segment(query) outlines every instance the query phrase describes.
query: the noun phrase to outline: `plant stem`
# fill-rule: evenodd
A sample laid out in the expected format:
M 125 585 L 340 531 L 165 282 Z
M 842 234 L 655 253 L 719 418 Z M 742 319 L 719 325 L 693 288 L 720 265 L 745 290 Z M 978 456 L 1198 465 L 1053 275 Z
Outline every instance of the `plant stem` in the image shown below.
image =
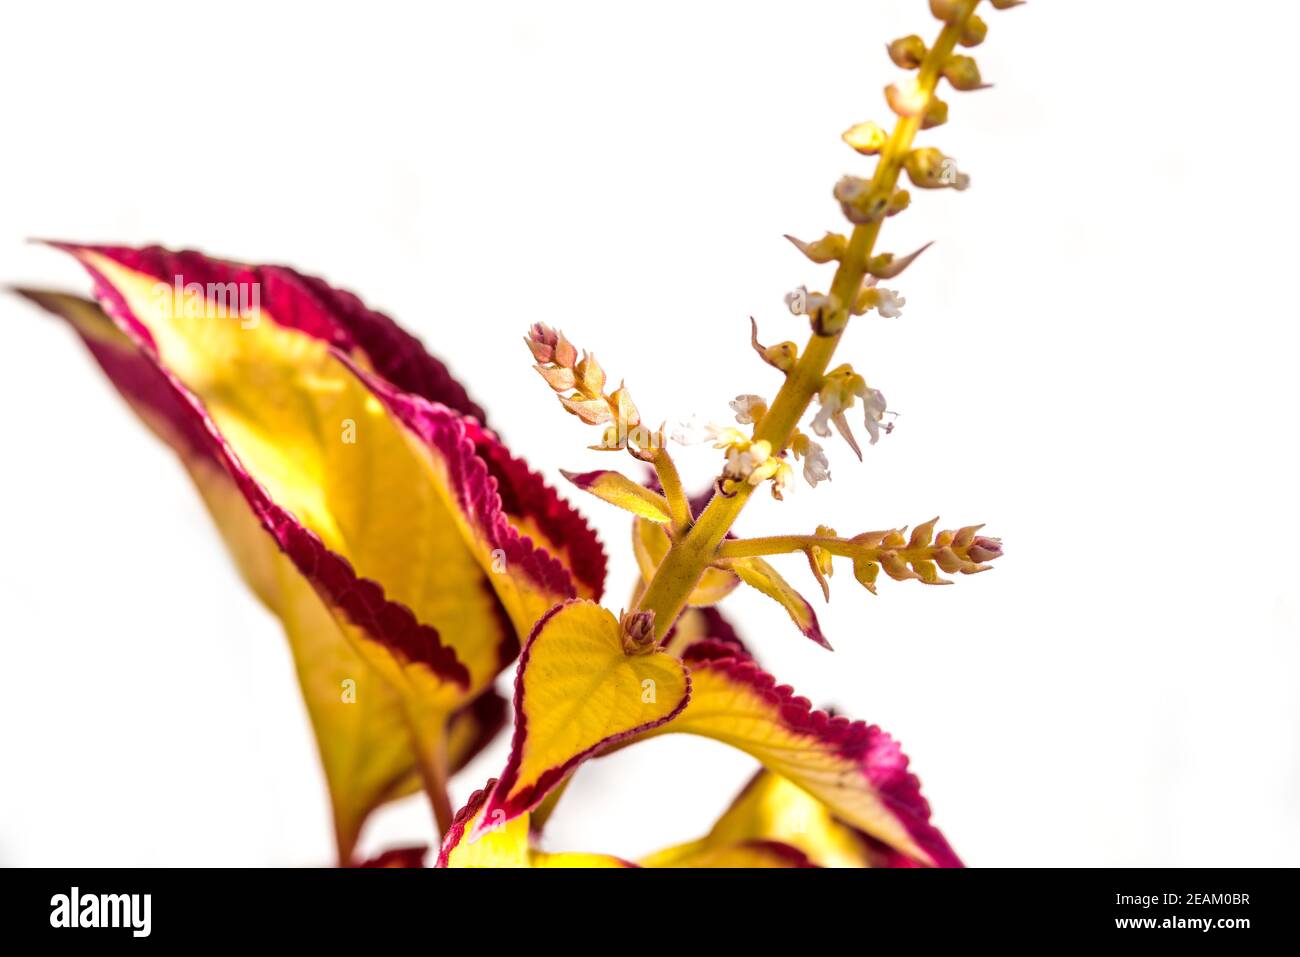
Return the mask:
M 718 551 L 719 558 L 734 558 L 757 557 L 803 551 L 813 547 L 818 547 L 832 554 L 847 557 L 856 557 L 877 552 L 882 549 L 862 545 L 848 539 L 823 537 L 814 535 L 783 535 L 730 540 L 723 542 Z
M 931 559 L 937 546 L 927 545 L 914 548 L 903 546 L 893 547 L 877 544 L 868 545 L 851 539 L 805 535 L 785 535 L 728 540 L 723 542 L 718 550 L 718 558 L 723 559 L 758 557 L 799 552 L 815 547 L 837 556 L 857 559 L 862 558 L 878 561 L 883 553 L 892 552 L 905 562 Z
M 654 450 L 653 464 L 661 487 L 668 503 L 675 533 L 680 534 L 689 528 L 693 519 L 688 498 L 678 471 L 672 457 L 665 448 L 660 447 Z
M 448 792 L 448 764 L 445 725 L 440 725 L 431 740 L 420 731 L 418 721 L 408 711 L 406 715 L 414 755 L 423 786 L 432 806 L 437 839 L 440 841 L 450 828 L 454 815 Z
M 729 495 L 716 494 L 689 532 L 673 543 L 642 596 L 638 610 L 654 610 L 656 637 L 661 640 L 672 626 L 708 565 L 718 557 L 719 547 L 755 489 L 746 482 Z M 770 441 L 774 455 L 785 451 L 801 418 L 821 385 L 842 333 L 823 336 L 814 334 L 769 408 L 754 428 L 754 439 Z M 860 288 L 881 227 L 880 219 L 854 227 L 832 283 L 831 292 L 846 309 L 850 308 Z M 900 118 L 881 152 L 873 177 L 873 188 L 881 195 L 891 195 L 921 122 L 920 109 L 917 115 Z M 920 67 L 916 82 L 926 104 L 933 95 L 939 79 L 978 0 L 966 0 L 954 22 L 945 24 Z

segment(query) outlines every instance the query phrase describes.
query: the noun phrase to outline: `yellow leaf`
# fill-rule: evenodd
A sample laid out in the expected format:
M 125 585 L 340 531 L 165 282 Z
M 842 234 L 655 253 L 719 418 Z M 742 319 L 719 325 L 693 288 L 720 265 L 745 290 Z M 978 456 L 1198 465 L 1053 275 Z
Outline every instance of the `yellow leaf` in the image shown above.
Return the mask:
M 488 821 L 500 810 L 507 821 L 531 809 L 582 759 L 641 731 L 663 724 L 681 711 L 689 696 L 690 681 L 679 658 L 657 651 L 632 656 L 624 652 L 620 626 L 616 616 L 592 602 L 575 600 L 556 607 L 538 623 L 521 654 L 515 688 L 515 733 L 509 760 L 485 807 Z
M 436 866 L 443 868 L 606 868 L 632 867 L 636 865 L 609 855 L 576 852 L 550 853 L 531 848 L 530 816 L 526 812 L 507 821 L 504 811 L 498 809 L 485 818 L 484 806 L 496 782 L 491 780 L 485 789 L 474 793 L 465 807 L 457 815 L 443 842 Z
M 804 635 L 823 647 L 830 649 L 830 644 L 821 631 L 817 617 L 810 603 L 800 594 L 767 562 L 760 558 L 739 558 L 726 561 L 725 565 L 744 582 L 781 604 Z
M 668 723 L 645 734 L 688 733 L 713 738 L 752 755 L 768 769 L 807 791 L 840 821 L 867 834 L 922 865 L 960 866 L 960 862 L 940 832 L 929 822 L 930 810 L 897 742 L 878 728 L 812 709 L 807 699 L 796 697 L 788 686 L 782 686 L 742 653 L 728 652 L 710 641 L 688 651 L 685 658 L 691 677 L 691 700 L 683 712 Z
M 577 487 L 594 495 L 598 498 L 652 522 L 663 524 L 672 523 L 668 505 L 665 498 L 616 471 L 600 470 L 583 473 L 574 473 L 562 470 L 563 476 Z
M 808 868 L 817 866 L 798 848 L 776 841 L 749 840 L 733 843 L 715 845 L 707 841 L 700 841 L 674 847 L 648 856 L 640 861 L 640 866 L 648 868 L 752 869 Z
M 519 636 L 558 599 L 600 593 L 604 560 L 590 530 L 480 424 L 440 406 L 408 397 L 439 430 L 436 448 L 391 410 L 402 395 L 388 383 L 379 395 L 364 369 L 369 353 L 342 354 L 321 330 L 302 331 L 323 293 L 307 279 L 274 267 L 242 267 L 160 250 L 66 247 L 88 267 L 114 316 L 77 297 L 35 292 L 25 295 L 68 321 L 136 412 L 182 457 L 250 587 L 285 625 L 331 790 L 341 860 L 347 861 L 364 818 L 376 805 L 418 787 L 420 761 L 455 763 L 481 744 L 464 709 L 517 653 Z M 202 295 L 192 302 L 179 274 L 237 268 L 255 279 L 278 283 L 274 306 L 236 315 Z M 439 364 L 406 337 L 394 376 L 433 377 L 431 391 L 473 409 Z M 367 313 L 363 319 L 389 337 L 405 335 L 385 318 Z M 164 267 L 178 271 L 176 284 L 160 282 Z M 449 717 L 457 739 L 443 741 Z
M 646 867 L 742 866 L 716 863 L 719 859 L 729 861 L 740 855 L 767 857 L 776 866 L 799 866 L 797 857 L 788 852 L 792 848 L 803 855 L 807 864 L 823 867 L 868 867 L 873 865 L 873 857 L 865 835 L 835 819 L 826 806 L 807 792 L 780 775 L 763 769 L 750 781 L 704 838 L 655 853 L 639 862 Z

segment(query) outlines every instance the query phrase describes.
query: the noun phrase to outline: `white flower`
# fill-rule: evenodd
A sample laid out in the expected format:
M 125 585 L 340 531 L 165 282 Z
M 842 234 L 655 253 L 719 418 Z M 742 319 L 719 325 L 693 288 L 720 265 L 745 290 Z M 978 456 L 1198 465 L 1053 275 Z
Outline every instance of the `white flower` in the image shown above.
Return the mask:
M 806 286 L 800 286 L 795 290 L 785 295 L 784 302 L 791 313 L 795 315 L 804 315 L 807 311 L 807 300 L 809 295 Z
M 942 161 L 939 173 L 939 181 L 943 184 L 951 187 L 958 191 L 963 191 L 969 187 L 970 179 L 969 175 L 959 170 L 955 161 L 946 156 Z
M 766 400 L 761 396 L 750 394 L 738 395 L 729 405 L 736 413 L 736 421 L 741 424 L 751 424 L 766 411 L 767 405 Z
M 884 318 L 895 318 L 901 315 L 901 308 L 906 302 L 905 298 L 898 295 L 896 291 L 882 288 L 878 288 L 879 299 L 877 310 L 880 316 Z
M 807 315 L 814 317 L 835 312 L 839 307 L 839 300 L 833 295 L 814 292 L 809 292 L 804 285 L 785 295 L 784 300 L 791 313 L 797 316 Z
M 748 445 L 749 439 L 742 431 L 730 426 L 724 426 L 711 423 L 705 427 L 707 437 L 714 440 L 714 448 L 721 449 L 736 447 L 744 448 Z
M 834 412 L 830 407 L 823 405 L 814 417 L 811 427 L 815 434 L 824 438 L 831 436 L 831 431 L 828 423 Z
M 732 444 L 727 451 L 727 459 L 723 472 L 725 477 L 740 481 L 748 481 L 756 485 L 765 478 L 770 476 L 771 472 L 764 470 L 766 474 L 759 472 L 771 458 L 771 445 L 765 439 L 742 446 Z M 753 477 L 756 473 L 760 476 L 756 481 Z
M 821 445 L 809 439 L 804 456 L 803 475 L 808 484 L 815 488 L 820 481 L 830 481 L 829 461 Z
M 852 403 L 853 397 L 839 388 L 827 387 L 822 389 L 818 396 L 820 407 L 811 424 L 812 429 L 817 436 L 825 438 L 832 434 L 828 423 Z
M 698 445 L 711 438 L 715 437 L 709 427 L 701 424 L 693 413 L 689 418 L 679 420 L 673 424 L 669 437 L 675 443 L 684 446 Z
M 885 397 L 879 390 L 869 388 L 863 398 L 863 402 L 865 409 L 865 426 L 870 435 L 870 444 L 874 444 L 878 441 L 880 430 L 880 424 L 887 409 Z

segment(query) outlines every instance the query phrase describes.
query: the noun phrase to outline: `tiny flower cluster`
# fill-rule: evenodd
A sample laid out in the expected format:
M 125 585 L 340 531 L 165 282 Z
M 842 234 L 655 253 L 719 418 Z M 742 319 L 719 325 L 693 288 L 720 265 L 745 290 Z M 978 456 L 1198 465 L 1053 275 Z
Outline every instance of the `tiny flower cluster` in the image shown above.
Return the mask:
M 773 480 L 772 493 L 775 498 L 782 499 L 792 480 L 793 470 L 782 454 L 774 454 L 770 441 L 752 439 L 736 428 L 714 426 L 710 428 L 715 448 L 725 450 L 726 457 L 719 489 L 725 494 L 730 494 L 731 483 L 744 483 L 754 487 L 769 479 Z
M 975 575 L 992 567 L 989 563 L 1002 556 L 1001 539 L 977 534 L 983 525 L 972 525 L 953 530 L 934 531 L 939 519 L 935 518 L 916 527 L 909 538 L 903 529 L 867 532 L 846 540 L 835 538 L 834 530 L 821 525 L 805 550 L 816 577 L 827 597 L 832 555 L 851 558 L 855 579 L 875 595 L 878 573 L 883 569 L 887 576 L 897 581 L 917 580 L 925 584 L 942 585 L 953 583 L 938 573 Z
M 820 408 L 812 423 L 813 432 L 821 437 L 828 437 L 831 433 L 828 423 L 832 423 L 861 461 L 862 453 L 843 413 L 853 407 L 858 398 L 862 399 L 864 410 L 864 425 L 870 436 L 870 444 L 875 444 L 879 438 L 883 417 L 887 410 L 885 397 L 879 390 L 869 387 L 865 379 L 845 363 L 826 375 L 817 396 Z M 885 425 L 884 430 L 889 431 L 891 427 Z
M 606 374 L 593 355 L 584 351 L 580 359 L 577 349 L 563 334 L 542 323 L 535 323 L 529 330 L 525 340 L 536 362 L 535 368 L 557 394 L 564 408 L 587 424 L 606 426 L 601 443 L 590 448 L 605 451 L 614 451 L 626 448 L 634 456 L 647 460 L 662 443 L 662 435 L 644 427 L 638 410 L 624 384 L 610 394 L 605 394 Z

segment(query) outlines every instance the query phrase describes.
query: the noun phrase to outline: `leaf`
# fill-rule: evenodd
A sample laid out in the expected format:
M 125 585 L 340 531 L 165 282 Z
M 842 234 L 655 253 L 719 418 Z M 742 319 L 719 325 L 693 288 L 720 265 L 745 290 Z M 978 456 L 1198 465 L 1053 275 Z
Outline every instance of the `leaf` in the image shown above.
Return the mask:
M 606 868 L 633 867 L 637 865 L 609 855 L 582 853 L 549 853 L 532 849 L 529 816 L 527 812 L 507 821 L 503 811 L 495 811 L 485 819 L 484 809 L 489 795 L 498 783 L 492 779 L 483 790 L 476 791 L 456 817 L 443 842 L 436 865 L 440 868 L 547 868 L 551 867 Z
M 739 576 L 740 580 L 780 603 L 804 635 L 828 650 L 832 650 L 830 644 L 821 631 L 816 614 L 809 602 L 799 593 L 767 562 L 760 558 L 739 558 L 726 560 L 725 566 Z
M 689 697 L 690 682 L 684 666 L 676 657 L 659 651 L 635 655 L 624 653 L 619 622 L 612 613 L 589 601 L 574 600 L 558 606 L 539 621 L 520 656 L 515 688 L 515 730 L 509 760 L 486 805 L 486 817 L 490 822 L 499 810 L 507 822 L 530 810 L 583 759 L 633 735 L 668 721 L 684 708 Z
M 577 594 L 598 594 L 604 576 L 604 557 L 589 528 L 483 427 L 452 408 L 476 409 L 443 368 L 397 327 L 346 294 L 278 267 L 244 267 L 166 251 L 64 246 L 89 269 L 113 320 L 91 302 L 33 291 L 27 296 L 70 322 L 136 412 L 181 455 L 252 589 L 285 623 L 331 788 L 341 860 L 347 860 L 363 819 L 374 807 L 413 788 L 415 756 L 438 747 L 448 717 L 477 696 L 518 650 L 518 638 L 553 601 Z M 364 363 L 454 407 L 411 397 L 438 426 L 443 445 L 431 450 L 384 406 L 370 386 L 381 381 L 390 398 L 402 394 L 390 382 L 359 370 Z M 189 313 L 186 287 L 221 280 L 259 284 L 261 306 L 243 315 L 201 296 Z M 343 700 L 344 682 L 352 682 L 353 701 Z
M 600 499 L 655 523 L 668 524 L 672 521 L 667 501 L 663 496 L 650 490 L 618 472 L 610 470 L 599 470 L 582 473 L 562 471 L 563 476 L 577 487 L 594 495 Z
M 640 862 L 644 867 L 699 866 L 698 861 L 732 860 L 732 849 L 741 849 L 741 853 L 768 852 L 775 861 L 785 860 L 784 866 L 873 867 L 878 859 L 874 852 L 871 839 L 861 832 L 838 821 L 824 804 L 786 778 L 764 769 L 753 777 L 704 838 L 652 854 Z M 773 845 L 787 851 L 773 851 Z
M 908 772 L 908 760 L 891 737 L 877 727 L 812 709 L 807 699 L 798 697 L 747 657 L 722 643 L 706 641 L 688 650 L 685 659 L 691 678 L 691 697 L 686 709 L 669 723 L 646 732 L 643 737 L 683 732 L 712 738 L 752 755 L 771 771 L 787 779 L 817 799 L 840 822 L 860 830 L 918 863 L 934 866 L 960 866 L 960 861 L 939 831 L 930 822 L 930 807 L 922 796 L 918 779 Z
M 679 657 L 690 647 L 706 640 L 724 646 L 737 654 L 748 655 L 746 648 L 728 619 L 715 606 L 685 609 L 663 641 L 663 650 Z
M 425 867 L 424 860 L 428 852 L 428 847 L 423 845 L 393 848 L 385 851 L 359 864 L 360 868 L 407 869 L 416 869 Z
M 706 840 L 676 846 L 650 855 L 638 862 L 645 868 L 767 869 L 788 868 L 814 868 L 818 866 L 801 849 L 782 842 L 758 839 L 716 844 Z

